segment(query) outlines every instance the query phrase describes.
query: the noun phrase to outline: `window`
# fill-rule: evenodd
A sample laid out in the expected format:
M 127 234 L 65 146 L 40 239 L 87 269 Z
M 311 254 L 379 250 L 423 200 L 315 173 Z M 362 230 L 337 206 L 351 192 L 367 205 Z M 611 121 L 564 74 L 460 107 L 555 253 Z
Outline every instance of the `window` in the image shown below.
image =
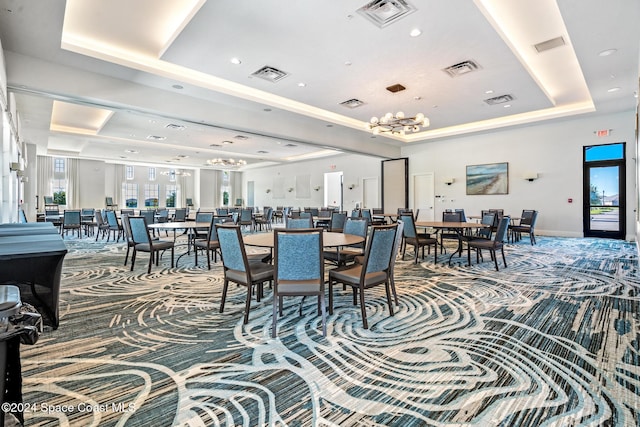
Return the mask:
M 229 205 L 230 193 L 230 179 L 229 172 L 227 171 L 223 171 L 222 174 L 222 183 L 221 188 L 223 200 L 222 199 L 222 204 L 223 206 L 227 206 Z
M 66 168 L 66 163 L 64 158 L 54 158 L 54 175 L 52 180 L 53 198 L 53 203 L 60 205 L 66 205 L 66 190 L 67 182 L 65 174 Z
M 166 188 L 166 207 L 176 207 L 176 200 L 178 192 L 178 186 L 174 185 L 167 185 Z
M 148 177 L 149 181 L 155 181 L 156 179 L 156 168 L 152 167 L 151 166 L 148 170 Z
M 126 179 L 129 180 L 133 180 L 134 178 L 134 167 L 132 166 L 126 165 L 125 168 Z
M 132 183 L 123 183 L 123 192 L 126 208 L 138 208 L 138 184 Z
M 145 198 L 145 207 L 153 207 L 157 209 L 159 200 L 159 185 L 155 184 L 145 184 L 144 196 Z

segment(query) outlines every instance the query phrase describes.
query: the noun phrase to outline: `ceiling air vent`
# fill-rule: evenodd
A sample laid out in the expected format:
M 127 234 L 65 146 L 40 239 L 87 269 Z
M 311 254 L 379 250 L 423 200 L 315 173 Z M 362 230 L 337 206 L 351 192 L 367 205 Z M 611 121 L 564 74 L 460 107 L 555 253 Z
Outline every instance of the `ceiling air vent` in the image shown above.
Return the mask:
M 237 135 L 233 137 L 236 139 L 241 140 L 246 140 L 250 137 L 243 135 Z
M 186 129 L 186 127 L 182 125 L 170 123 L 166 125 L 165 128 L 175 130 L 182 130 Z
M 565 44 L 564 38 L 560 36 L 534 45 L 534 46 L 538 53 L 540 53 L 557 47 L 564 46 Z
M 356 108 L 364 104 L 365 103 L 355 98 L 340 103 L 340 105 L 350 108 Z
M 496 105 L 506 103 L 511 101 L 515 98 L 511 95 L 508 94 L 486 99 L 483 101 L 489 105 Z
M 294 147 L 298 147 L 296 146 L 298 145 L 289 143 L 284 146 L 286 147 L 290 147 L 288 148 Z
M 389 92 L 396 93 L 402 91 L 406 89 L 407 88 L 400 84 L 395 84 L 386 88 L 386 90 L 391 91 Z
M 251 75 L 274 83 L 279 81 L 288 76 L 286 72 L 282 71 L 270 66 L 265 66 L 260 69 L 251 74 Z
M 166 137 L 162 136 L 152 135 L 150 135 L 146 137 L 146 139 L 154 141 L 162 141 L 166 139 Z
M 383 28 L 404 17 L 416 11 L 415 7 L 405 0 L 373 0 L 356 11 L 358 13 L 377 26 Z
M 461 75 L 466 74 L 477 70 L 480 68 L 478 64 L 471 60 L 467 60 L 453 65 L 442 70 L 447 73 L 451 77 L 457 77 Z

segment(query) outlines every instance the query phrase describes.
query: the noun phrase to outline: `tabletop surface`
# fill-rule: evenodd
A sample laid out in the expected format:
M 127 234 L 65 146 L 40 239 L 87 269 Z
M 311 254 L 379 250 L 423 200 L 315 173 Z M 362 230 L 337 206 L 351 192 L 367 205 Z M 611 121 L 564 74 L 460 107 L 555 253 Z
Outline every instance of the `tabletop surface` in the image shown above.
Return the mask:
M 484 228 L 490 226 L 484 224 L 472 222 L 454 222 L 432 221 L 416 221 L 415 225 L 419 227 L 445 228 Z
M 207 228 L 210 226 L 210 222 L 203 222 L 187 221 L 182 222 L 172 222 L 158 223 L 148 224 L 148 228 L 163 229 L 172 229 L 193 228 Z
M 364 241 L 364 237 L 360 236 L 335 232 L 325 232 L 323 234 L 323 247 L 330 247 L 345 246 L 360 243 Z M 274 233 L 257 233 L 243 236 L 244 243 L 251 246 L 268 247 L 274 247 Z

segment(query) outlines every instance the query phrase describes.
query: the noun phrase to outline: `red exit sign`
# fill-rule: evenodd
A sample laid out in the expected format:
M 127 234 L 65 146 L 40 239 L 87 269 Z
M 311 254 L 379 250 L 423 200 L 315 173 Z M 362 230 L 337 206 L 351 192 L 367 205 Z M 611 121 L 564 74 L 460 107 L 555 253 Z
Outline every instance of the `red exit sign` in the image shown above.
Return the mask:
M 596 131 L 597 136 L 600 137 L 604 137 L 609 136 L 610 132 L 609 128 L 604 130 L 600 130 Z

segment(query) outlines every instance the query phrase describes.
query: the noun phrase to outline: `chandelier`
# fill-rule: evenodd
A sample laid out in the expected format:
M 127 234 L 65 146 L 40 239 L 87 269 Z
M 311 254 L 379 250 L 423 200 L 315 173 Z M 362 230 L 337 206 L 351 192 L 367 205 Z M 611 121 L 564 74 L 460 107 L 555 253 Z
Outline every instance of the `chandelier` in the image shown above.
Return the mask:
M 429 127 L 429 119 L 425 117 L 421 112 L 412 117 L 405 117 L 404 112 L 398 112 L 394 115 L 391 113 L 387 113 L 379 119 L 373 116 L 367 126 L 374 134 L 387 133 L 404 136 L 408 132 L 419 132 L 421 127 Z
M 248 163 L 244 160 L 235 160 L 231 158 L 227 159 L 218 158 L 214 159 L 207 160 L 207 164 L 211 165 L 212 166 L 218 166 L 236 168 L 246 165 Z

